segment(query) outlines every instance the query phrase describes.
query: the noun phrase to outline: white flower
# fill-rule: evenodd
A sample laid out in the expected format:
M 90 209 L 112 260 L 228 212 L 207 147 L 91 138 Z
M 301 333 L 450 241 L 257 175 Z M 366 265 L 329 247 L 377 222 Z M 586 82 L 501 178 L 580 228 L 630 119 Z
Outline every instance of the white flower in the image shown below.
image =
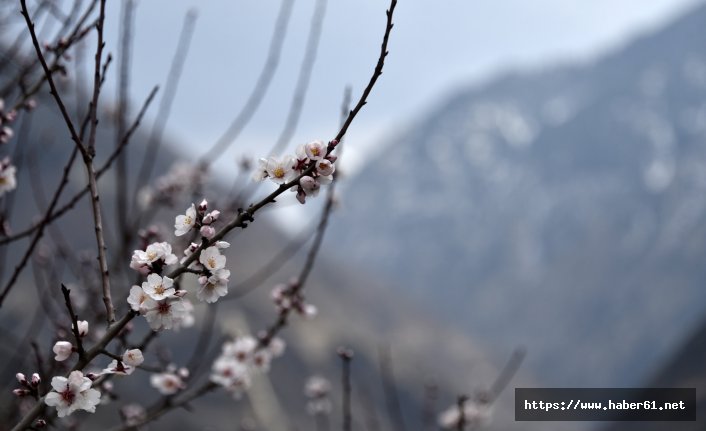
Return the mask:
M 300 179 L 299 183 L 303 191 L 305 192 L 306 196 L 310 196 L 315 197 L 318 195 L 320 188 L 321 184 L 317 180 L 310 176 L 304 176 Z
M 79 335 L 79 336 L 83 337 L 87 335 L 89 330 L 89 323 L 84 320 L 80 320 L 82 321 L 77 321 L 77 327 Z
M 186 211 L 185 215 L 180 215 L 176 217 L 175 222 L 175 235 L 180 236 L 184 235 L 192 229 L 196 221 L 196 209 L 193 203 Z
M 156 301 L 149 297 L 144 304 L 146 310 L 145 317 L 153 330 L 172 329 L 179 326 L 183 317 L 188 313 L 181 299 L 165 299 L 160 301 Z
M 82 372 L 77 370 L 71 372 L 68 378 L 57 376 L 52 378 L 51 385 L 53 390 L 46 395 L 45 400 L 46 405 L 56 407 L 59 417 L 63 417 L 69 415 L 77 410 L 84 410 L 93 413 L 100 400 L 101 395 L 99 391 L 91 388 L 92 383 L 90 379 L 83 376 Z
M 128 364 L 122 361 L 113 360 L 103 371 L 103 374 L 110 374 L 129 375 L 133 373 L 135 369 L 135 367 Z
M 318 140 L 313 141 L 308 143 L 304 145 L 304 151 L 307 157 L 312 160 L 319 160 L 323 159 L 326 155 L 327 150 L 326 146 L 322 141 Z
M 166 276 L 162 277 L 157 274 L 151 274 L 147 277 L 147 281 L 142 283 L 142 290 L 154 300 L 159 301 L 173 296 L 176 291 L 173 287 L 173 280 Z
M 225 388 L 229 391 L 233 393 L 234 397 L 238 398 L 251 384 L 251 378 L 247 366 L 240 362 L 232 358 L 222 356 L 217 358 L 212 367 L 212 372 L 210 376 L 211 381 Z
M 142 271 L 146 268 L 151 269 L 154 263 L 161 260 L 167 265 L 175 264 L 178 260 L 176 256 L 172 252 L 172 246 L 167 242 L 156 242 L 149 245 L 145 251 L 139 250 L 135 250 L 133 253 L 130 265 L 131 268 L 145 273 L 150 271 Z
M 223 355 L 233 358 L 240 362 L 244 363 L 248 362 L 256 348 L 258 343 L 251 335 L 238 338 L 232 342 L 225 342 L 223 348 Z
M 199 258 L 199 262 L 205 266 L 212 274 L 219 270 L 224 268 L 226 261 L 226 257 L 222 255 L 217 247 L 213 246 L 207 248 L 201 252 Z
M 124 363 L 130 366 L 136 367 L 140 365 L 144 362 L 144 358 L 142 353 L 140 349 L 132 349 L 130 350 L 126 350 L 122 357 Z
M 151 376 L 150 381 L 151 385 L 158 390 L 161 394 L 166 395 L 170 395 L 174 394 L 185 387 L 185 386 L 181 378 L 175 374 L 166 372 L 167 373 L 154 374 Z
M 335 171 L 335 167 L 332 162 L 326 159 L 322 159 L 322 160 L 317 161 L 316 166 L 317 171 L 320 175 L 324 176 L 328 176 L 333 174 Z
M 16 169 L 14 165 L 10 164 L 9 158 L 5 158 L 4 160 L 0 162 L 0 196 L 7 192 L 11 191 L 15 189 L 17 184 L 16 181 Z
M 267 161 L 266 170 L 269 178 L 274 182 L 278 184 L 282 184 L 292 179 L 296 174 L 294 168 L 296 164 L 296 160 L 290 156 L 284 156 L 281 160 L 271 156 Z
M 258 161 L 258 167 L 254 171 L 252 177 L 253 181 L 260 182 L 264 180 L 264 179 L 268 177 L 267 166 L 268 160 L 264 158 L 260 158 Z
M 220 269 L 216 271 L 209 277 L 202 284 L 197 293 L 197 298 L 208 303 L 215 303 L 220 297 L 225 296 L 228 292 L 227 286 L 230 275 L 230 271 L 225 269 Z
M 140 286 L 133 285 L 128 296 L 127 300 L 133 310 L 140 312 L 144 312 L 144 305 L 145 301 L 150 297 Z
M 63 361 L 67 359 L 72 355 L 73 347 L 71 343 L 67 341 L 57 341 L 53 347 L 53 351 L 55 354 L 55 361 Z

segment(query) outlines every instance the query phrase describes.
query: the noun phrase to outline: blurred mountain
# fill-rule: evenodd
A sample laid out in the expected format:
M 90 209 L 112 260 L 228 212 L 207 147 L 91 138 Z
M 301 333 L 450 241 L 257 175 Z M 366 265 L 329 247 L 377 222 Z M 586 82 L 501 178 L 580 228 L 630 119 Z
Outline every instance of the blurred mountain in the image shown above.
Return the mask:
M 506 74 L 471 88 L 460 88 L 430 112 L 385 141 L 377 155 L 350 182 L 344 198 L 345 213 L 331 229 L 344 258 L 394 281 L 400 295 L 420 300 L 426 310 L 494 349 L 521 344 L 528 348 L 528 368 L 551 386 L 637 386 L 660 366 L 706 312 L 706 48 L 706 6 L 702 4 L 669 25 L 590 62 Z
M 706 411 L 706 395 L 703 390 L 706 385 L 706 376 L 704 372 L 704 365 L 706 361 L 706 321 L 704 321 L 687 339 L 658 372 L 648 382 L 647 387 L 660 388 L 680 387 L 687 388 L 696 388 L 696 413 L 697 421 L 692 422 L 670 423 L 668 429 L 676 431 L 694 431 L 703 429 L 703 416 Z M 605 427 L 605 431 L 658 431 L 664 429 L 665 424 L 660 422 L 617 422 Z

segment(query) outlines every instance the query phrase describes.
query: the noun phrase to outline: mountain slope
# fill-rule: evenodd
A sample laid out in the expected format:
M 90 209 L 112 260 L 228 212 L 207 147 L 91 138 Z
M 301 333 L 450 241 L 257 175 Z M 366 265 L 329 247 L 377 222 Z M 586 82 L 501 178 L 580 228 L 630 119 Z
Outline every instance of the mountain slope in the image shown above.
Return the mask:
M 527 345 L 528 365 L 551 385 L 634 385 L 656 368 L 706 309 L 703 282 L 706 277 L 706 145 L 706 6 L 702 5 L 663 29 L 591 63 L 509 74 L 481 86 L 459 91 L 438 108 L 386 143 L 386 149 L 348 184 L 346 214 L 332 229 L 347 258 L 393 280 L 436 314 L 490 346 Z

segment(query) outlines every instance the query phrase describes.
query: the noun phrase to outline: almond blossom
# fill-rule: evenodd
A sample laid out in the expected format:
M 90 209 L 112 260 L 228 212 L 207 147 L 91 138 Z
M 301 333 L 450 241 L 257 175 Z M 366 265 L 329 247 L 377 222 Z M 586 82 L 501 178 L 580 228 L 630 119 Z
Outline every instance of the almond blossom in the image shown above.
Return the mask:
M 112 374 L 125 375 L 129 375 L 133 373 L 135 369 L 135 367 L 127 364 L 122 361 L 114 360 L 103 370 L 102 374 Z
M 221 254 L 219 248 L 214 246 L 212 246 L 207 248 L 201 252 L 199 258 L 199 262 L 205 266 L 212 274 L 219 270 L 224 268 L 226 261 L 226 257 Z
M 200 287 L 197 293 L 197 298 L 208 303 L 214 303 L 221 297 L 225 296 L 228 292 L 227 284 L 229 283 L 230 271 L 226 269 L 218 269 L 209 277 L 203 276 L 199 278 Z
M 135 285 L 132 286 L 128 296 L 127 301 L 130 305 L 133 310 L 136 311 L 141 312 L 145 310 L 143 305 L 150 296 L 139 286 Z
M 186 211 L 185 215 L 180 215 L 176 217 L 175 222 L 175 236 L 181 236 L 189 232 L 194 226 L 196 222 L 197 215 L 196 210 L 193 203 Z
M 142 353 L 140 349 L 130 349 L 125 352 L 122 357 L 124 363 L 131 366 L 135 366 L 135 367 L 140 365 L 144 362 L 144 358 Z
M 163 265 L 171 265 L 177 263 L 178 259 L 172 252 L 172 246 L 167 242 L 156 242 L 149 245 L 148 246 L 145 251 L 139 250 L 134 250 L 131 261 L 130 267 L 145 274 L 150 272 L 154 269 L 160 270 Z
M 176 292 L 175 288 L 173 287 L 173 280 L 166 276 L 162 277 L 156 274 L 151 274 L 147 277 L 147 281 L 142 283 L 142 290 L 152 299 L 158 301 L 174 296 Z
M 293 179 L 296 174 L 294 170 L 296 163 L 296 159 L 290 156 L 285 156 L 280 159 L 273 157 L 268 158 L 266 168 L 267 175 L 272 181 L 278 184 L 283 184 Z
M 100 401 L 101 393 L 97 390 L 91 388 L 92 384 L 91 380 L 83 375 L 81 371 L 76 370 L 71 372 L 68 378 L 57 376 L 52 378 L 51 385 L 53 390 L 47 394 L 44 401 L 46 405 L 56 407 L 59 418 L 69 415 L 77 410 L 83 410 L 94 413 L 97 405 Z
M 176 393 L 185 387 L 185 385 L 182 380 L 179 376 L 173 373 L 169 372 L 154 374 L 150 377 L 150 384 L 159 391 L 162 395 L 172 395 Z
M 145 313 L 145 317 L 152 329 L 156 331 L 164 329 L 171 329 L 179 326 L 183 318 L 185 318 L 188 312 L 184 304 L 180 298 L 175 299 L 169 298 L 160 301 L 156 301 L 151 298 L 147 298 L 144 304 Z

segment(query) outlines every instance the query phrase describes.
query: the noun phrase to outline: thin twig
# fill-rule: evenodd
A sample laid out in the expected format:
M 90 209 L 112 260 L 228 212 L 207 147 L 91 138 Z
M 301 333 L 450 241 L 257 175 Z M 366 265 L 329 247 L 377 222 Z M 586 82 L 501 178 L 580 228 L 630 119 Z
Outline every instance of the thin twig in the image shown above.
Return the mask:
M 522 348 L 517 348 L 513 353 L 505 366 L 499 374 L 490 389 L 488 395 L 488 402 L 493 403 L 507 386 L 520 367 L 526 355 L 526 349 Z
M 0 240 L 0 245 L 4 245 L 18 240 L 28 236 L 37 230 L 41 228 L 43 224 L 51 223 L 65 214 L 75 206 L 78 201 L 90 191 L 89 185 L 76 194 L 65 204 L 57 210 L 52 212 L 47 217 L 38 223 L 15 234 L 7 237 Z M 97 172 L 95 177 L 101 178 L 103 174 L 109 170 L 112 164 L 130 141 L 131 137 L 139 126 L 147 109 L 150 105 L 158 90 L 158 86 L 155 86 L 145 101 L 138 115 L 130 128 L 124 137 L 120 147 L 115 149 Z M 61 191 L 57 190 L 56 196 L 60 195 Z
M 85 352 L 82 341 L 78 326 L 78 318 L 73 308 L 70 297 L 70 290 L 62 282 L 61 286 L 61 290 L 64 297 L 65 302 L 71 321 L 72 327 L 72 331 L 74 335 L 76 343 L 76 347 L 79 358 L 83 359 Z
M 352 390 L 351 385 L 351 363 L 353 356 L 353 350 L 344 347 L 338 349 L 338 355 L 342 361 L 342 390 L 343 416 L 342 427 L 343 431 L 352 431 L 351 397 Z

